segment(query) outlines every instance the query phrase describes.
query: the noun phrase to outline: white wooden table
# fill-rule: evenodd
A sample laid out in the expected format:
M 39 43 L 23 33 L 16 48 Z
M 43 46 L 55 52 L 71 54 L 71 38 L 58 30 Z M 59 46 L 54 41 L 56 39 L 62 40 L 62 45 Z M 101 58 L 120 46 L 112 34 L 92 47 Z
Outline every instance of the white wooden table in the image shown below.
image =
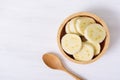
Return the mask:
M 0 0 L 0 80 L 74 80 L 72 77 L 65 73 L 61 71 L 53 70 L 49 68 L 43 63 L 42 59 L 42 55 L 46 52 L 54 52 L 60 56 L 67 68 L 88 80 L 120 80 L 120 26 L 120 0 Z M 110 46 L 108 50 L 104 56 L 97 61 L 91 64 L 86 65 L 78 64 L 71 62 L 64 57 L 61 53 L 58 48 L 56 39 L 57 33 L 59 26 L 66 17 L 72 14 L 81 11 L 87 11 L 93 13 L 94 13 L 99 16 L 106 21 L 107 24 L 111 34 L 111 41 Z

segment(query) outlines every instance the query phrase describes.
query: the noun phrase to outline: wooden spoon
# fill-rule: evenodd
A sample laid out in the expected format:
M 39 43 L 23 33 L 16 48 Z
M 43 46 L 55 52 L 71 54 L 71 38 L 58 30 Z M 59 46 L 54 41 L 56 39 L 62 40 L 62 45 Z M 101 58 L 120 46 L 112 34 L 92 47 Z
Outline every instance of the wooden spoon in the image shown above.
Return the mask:
M 44 63 L 49 67 L 53 69 L 56 69 L 61 70 L 66 72 L 72 76 L 77 80 L 83 80 L 81 79 L 74 74 L 68 71 L 63 65 L 61 61 L 55 54 L 51 53 L 46 53 L 45 55 L 44 53 L 42 60 L 43 58 Z

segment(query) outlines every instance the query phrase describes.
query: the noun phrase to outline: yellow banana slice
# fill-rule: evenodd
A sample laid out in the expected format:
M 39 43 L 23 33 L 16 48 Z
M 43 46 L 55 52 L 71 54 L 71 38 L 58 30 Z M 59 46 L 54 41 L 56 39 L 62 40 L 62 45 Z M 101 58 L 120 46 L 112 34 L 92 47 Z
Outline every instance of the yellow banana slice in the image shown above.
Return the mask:
M 72 33 L 79 34 L 76 29 L 76 20 L 80 17 L 75 17 L 77 18 L 73 18 L 70 22 L 70 32 Z
M 84 32 L 86 28 L 89 24 L 95 23 L 95 20 L 91 18 L 87 17 L 79 17 L 81 18 L 77 19 L 76 24 L 76 28 L 77 32 L 78 32 L 82 35 L 84 35 Z
M 92 59 L 94 55 L 94 50 L 93 46 L 85 42 L 84 42 L 81 50 L 78 52 L 74 54 L 73 53 L 73 58 L 74 56 L 75 60 L 82 61 L 88 61 Z
M 89 41 L 95 43 L 93 42 L 100 43 L 105 39 L 106 33 L 104 29 L 101 25 L 96 23 L 97 24 L 92 24 L 88 25 L 86 29 L 85 30 L 85 38 Z
M 94 54 L 95 56 L 99 54 L 100 52 L 100 50 L 101 48 L 99 43 L 93 43 L 86 41 L 93 46 L 95 51 Z
M 71 55 L 79 51 L 80 51 L 81 47 L 82 44 L 81 39 L 78 35 L 74 34 L 65 34 L 62 38 L 61 43 L 63 50 L 67 53 Z
M 65 32 L 67 33 L 71 33 L 70 28 L 70 22 L 68 22 L 65 27 Z

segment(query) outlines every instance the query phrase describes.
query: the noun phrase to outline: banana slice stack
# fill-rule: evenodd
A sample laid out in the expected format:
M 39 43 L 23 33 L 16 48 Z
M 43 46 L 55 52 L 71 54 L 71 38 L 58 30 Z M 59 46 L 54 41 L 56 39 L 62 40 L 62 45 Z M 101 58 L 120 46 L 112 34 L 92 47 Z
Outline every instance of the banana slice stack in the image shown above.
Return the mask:
M 100 53 L 101 49 L 100 43 L 103 42 L 106 36 L 106 34 L 105 30 L 102 25 L 101 25 L 97 23 L 96 22 L 93 18 L 87 17 L 77 17 L 72 19 L 66 24 L 65 29 L 66 34 L 63 36 L 61 40 L 61 44 L 63 49 L 68 55 L 72 55 L 73 56 L 75 60 L 82 61 L 88 61 L 92 59 L 93 59 L 93 57 L 98 55 Z M 86 41 L 82 40 L 82 36 L 83 37 L 87 40 Z

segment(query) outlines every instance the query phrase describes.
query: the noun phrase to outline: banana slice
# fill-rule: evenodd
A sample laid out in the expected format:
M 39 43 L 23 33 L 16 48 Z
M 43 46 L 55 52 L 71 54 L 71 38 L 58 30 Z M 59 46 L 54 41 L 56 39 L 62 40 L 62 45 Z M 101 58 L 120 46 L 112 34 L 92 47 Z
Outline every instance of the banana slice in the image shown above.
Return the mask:
M 89 24 L 85 30 L 85 36 L 87 40 L 94 43 L 94 42 L 99 43 L 100 43 L 105 39 L 106 33 L 103 27 L 99 24 L 90 24 L 90 26 Z
M 72 33 L 79 34 L 79 32 L 77 32 L 76 27 L 76 20 L 80 17 L 75 17 L 77 18 L 73 18 L 70 22 L 70 32 Z
M 81 50 L 77 53 L 73 54 L 73 58 L 74 56 L 75 60 L 82 61 L 88 61 L 92 59 L 94 55 L 94 50 L 93 46 L 92 46 L 89 44 L 85 42 L 84 42 Z
M 99 54 L 100 52 L 100 50 L 101 48 L 99 43 L 93 43 L 86 41 L 93 46 L 95 50 L 94 54 L 95 56 Z
M 81 18 L 77 19 L 76 23 L 76 27 L 77 31 L 78 32 L 82 35 L 84 35 L 84 32 L 86 28 L 89 24 L 95 23 L 95 20 L 91 18 L 87 17 L 79 17 Z
M 72 55 L 77 52 L 80 51 L 81 47 L 82 44 L 81 39 L 78 35 L 74 34 L 67 34 L 63 36 L 61 42 L 62 47 L 66 53 L 67 53 L 71 55 Z
M 65 27 L 65 32 L 67 33 L 71 33 L 70 28 L 70 22 L 68 22 Z

